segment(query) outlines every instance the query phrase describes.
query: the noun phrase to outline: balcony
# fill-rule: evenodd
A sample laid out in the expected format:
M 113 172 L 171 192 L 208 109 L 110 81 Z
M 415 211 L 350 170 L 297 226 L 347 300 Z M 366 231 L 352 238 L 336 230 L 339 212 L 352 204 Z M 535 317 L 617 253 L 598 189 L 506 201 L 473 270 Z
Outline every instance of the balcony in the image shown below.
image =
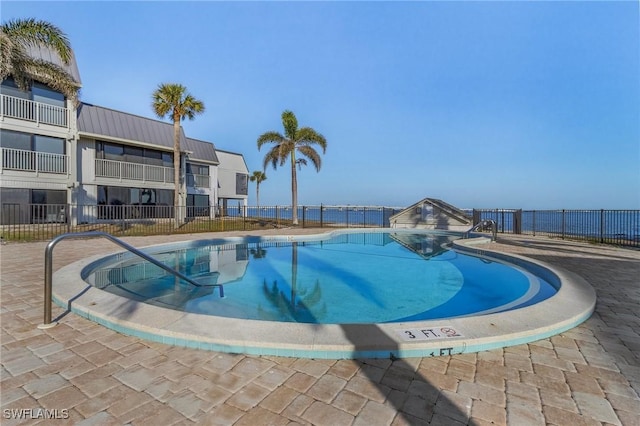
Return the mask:
M 210 175 L 194 174 L 186 174 L 187 182 L 187 186 L 197 188 L 210 188 Z
M 0 121 L 7 117 L 34 122 L 39 125 L 44 124 L 65 128 L 69 128 L 69 110 L 66 108 L 6 95 L 2 94 L 0 97 Z
M 68 156 L 66 155 L 48 153 L 7 148 L 0 148 L 1 161 L 0 166 L 0 173 L 4 170 L 14 170 L 32 172 L 37 174 L 42 173 L 67 174 L 68 170 Z
M 137 163 L 100 159 L 95 159 L 95 173 L 96 177 L 111 178 L 121 180 L 131 180 L 145 182 L 174 183 L 174 169 L 170 167 L 157 166 Z

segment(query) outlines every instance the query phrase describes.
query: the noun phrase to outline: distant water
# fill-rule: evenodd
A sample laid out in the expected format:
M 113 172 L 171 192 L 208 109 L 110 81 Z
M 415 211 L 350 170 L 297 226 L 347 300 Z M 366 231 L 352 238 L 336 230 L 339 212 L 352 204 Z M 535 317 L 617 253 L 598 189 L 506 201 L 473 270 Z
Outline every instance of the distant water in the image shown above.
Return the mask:
M 619 238 L 640 241 L 640 210 L 523 210 L 521 228 L 522 234 L 530 234 L 534 233 L 573 236 Z M 400 207 L 362 206 L 323 206 L 321 215 L 320 206 L 298 207 L 298 221 L 323 223 L 323 225 L 332 224 L 351 227 L 366 226 L 388 227 L 390 217 L 404 209 Z M 512 210 L 480 210 L 480 219 L 494 219 L 498 225 L 498 233 L 514 233 L 514 214 Z M 292 216 L 292 209 L 288 207 L 270 207 L 247 207 L 247 213 L 249 217 L 290 220 Z M 242 209 L 238 207 L 230 207 L 226 213 L 230 216 L 241 216 Z M 473 210 L 464 210 L 471 217 Z
M 372 226 L 389 227 L 389 218 L 403 209 L 398 208 L 371 206 L 322 206 L 322 214 L 319 206 L 310 206 L 308 207 L 298 207 L 298 219 L 301 223 L 303 220 L 320 223 L 321 219 L 324 224 L 337 224 L 345 226 Z M 257 217 L 267 219 L 278 219 L 290 220 L 292 217 L 292 209 L 288 207 L 247 207 L 247 215 L 250 217 Z M 236 217 L 241 215 L 242 208 L 228 208 L 227 214 Z
M 522 232 L 526 234 L 537 233 L 545 233 L 572 236 L 577 236 L 619 238 L 626 238 L 634 240 L 640 239 L 640 210 L 539 210 L 533 211 L 527 210 L 522 212 Z M 514 215 L 512 211 L 499 211 L 482 210 L 481 219 L 494 219 L 497 223 L 499 232 L 513 233 L 514 229 Z

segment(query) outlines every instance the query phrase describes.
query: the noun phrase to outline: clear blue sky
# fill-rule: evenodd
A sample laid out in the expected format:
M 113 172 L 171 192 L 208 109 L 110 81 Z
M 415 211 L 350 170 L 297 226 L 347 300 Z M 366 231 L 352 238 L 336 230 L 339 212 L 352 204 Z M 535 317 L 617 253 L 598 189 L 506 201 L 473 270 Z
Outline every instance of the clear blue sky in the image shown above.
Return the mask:
M 309 165 L 298 174 L 300 204 L 344 204 L 405 206 L 429 195 L 466 208 L 640 208 L 640 14 L 638 1 L 606 2 L 89 2 L 1 2 L 2 20 L 33 17 L 50 21 L 66 32 L 76 53 L 83 84 L 82 101 L 153 118 L 150 95 L 161 81 L 181 83 L 206 104 L 206 113 L 183 123 L 187 136 L 213 142 L 220 149 L 243 153 L 250 171 L 261 170 L 264 153 L 257 150 L 256 139 L 263 131 L 282 130 L 280 115 L 285 108 L 296 112 L 300 125 L 313 127 L 325 136 L 329 145 L 319 174 Z M 290 172 L 288 166 L 266 170 L 268 178 L 261 186 L 261 204 L 290 204 Z M 255 184 L 250 185 L 250 204 L 255 204 Z

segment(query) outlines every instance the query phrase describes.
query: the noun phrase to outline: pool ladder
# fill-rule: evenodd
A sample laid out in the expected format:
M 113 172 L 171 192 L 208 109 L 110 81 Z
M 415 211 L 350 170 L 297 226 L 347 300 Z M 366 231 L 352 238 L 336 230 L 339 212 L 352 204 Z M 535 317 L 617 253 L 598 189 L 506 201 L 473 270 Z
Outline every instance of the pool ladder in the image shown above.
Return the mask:
M 494 220 L 490 219 L 486 219 L 481 221 L 468 230 L 465 234 L 465 238 L 469 238 L 470 233 L 475 231 L 490 228 L 492 232 L 492 241 L 496 241 L 497 237 L 497 224 Z
M 199 287 L 219 287 L 220 297 L 224 297 L 224 288 L 222 284 L 204 284 L 196 282 L 180 272 L 162 263 L 156 259 L 119 239 L 105 232 L 97 231 L 92 231 L 88 232 L 83 232 L 62 234 L 52 239 L 45 249 L 45 269 L 44 273 L 45 277 L 44 286 L 44 323 L 37 327 L 43 329 L 55 326 L 58 323 L 52 323 L 52 308 L 52 258 L 53 250 L 57 243 L 64 239 L 71 238 L 82 238 L 103 237 L 124 248 L 128 251 L 142 258 L 194 286 Z

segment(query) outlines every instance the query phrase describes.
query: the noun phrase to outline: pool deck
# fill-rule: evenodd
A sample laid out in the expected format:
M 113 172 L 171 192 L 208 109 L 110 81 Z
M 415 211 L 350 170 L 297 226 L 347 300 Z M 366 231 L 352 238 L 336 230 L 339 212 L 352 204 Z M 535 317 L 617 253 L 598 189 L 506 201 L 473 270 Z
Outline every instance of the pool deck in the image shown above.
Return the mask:
M 594 286 L 598 297 L 594 315 L 584 323 L 557 336 L 522 345 L 476 353 L 426 358 L 331 360 L 240 355 L 176 347 L 125 336 L 71 313 L 63 316 L 56 327 L 44 330 L 36 328 L 43 321 L 44 242 L 3 244 L 0 248 L 1 390 L 2 425 L 25 424 L 84 424 L 88 425 L 133 424 L 291 425 L 295 424 L 336 425 L 504 424 L 515 425 L 640 425 L 640 251 L 577 243 L 540 237 L 499 235 L 498 242 L 489 244 L 488 249 L 526 256 L 575 272 Z M 64 240 L 54 250 L 54 270 L 88 256 L 112 253 L 121 250 L 107 240 Z M 226 233 L 123 238 L 136 247 L 190 239 L 248 235 L 249 233 Z M 323 232 L 319 229 L 254 232 L 250 235 Z M 65 418 L 53 422 L 41 417 L 45 414 Z M 53 306 L 53 318 L 64 313 L 61 308 Z

